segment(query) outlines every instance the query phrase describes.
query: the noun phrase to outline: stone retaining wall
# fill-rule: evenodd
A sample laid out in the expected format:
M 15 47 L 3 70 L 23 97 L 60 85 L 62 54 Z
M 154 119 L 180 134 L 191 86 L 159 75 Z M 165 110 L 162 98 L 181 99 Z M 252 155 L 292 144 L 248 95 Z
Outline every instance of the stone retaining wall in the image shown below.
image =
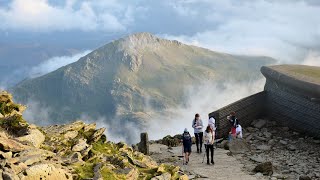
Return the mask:
M 315 137 L 320 137 L 320 103 L 313 101 L 307 94 L 300 95 L 290 88 L 282 84 L 278 83 L 271 79 L 267 79 L 265 90 L 267 94 L 267 104 L 266 108 L 267 114 L 269 119 L 275 120 L 282 125 L 287 126 L 294 130 L 308 134 Z
M 287 126 L 299 132 L 305 133 L 312 136 L 320 138 L 320 84 L 315 81 L 313 82 L 306 80 L 305 82 L 303 78 L 292 77 L 288 74 L 276 70 L 279 68 L 294 67 L 291 65 L 283 65 L 281 66 L 262 67 L 261 70 L 262 74 L 266 77 L 266 83 L 264 91 L 245 98 L 238 101 L 213 112 L 208 115 L 214 115 L 216 121 L 218 138 L 227 136 L 230 129 L 226 116 L 231 112 L 235 110 L 237 118 L 240 120 L 240 124 L 244 127 L 250 124 L 252 120 L 264 117 L 268 119 L 276 121 L 284 126 Z M 304 68 L 304 66 L 299 67 L 297 68 Z
M 216 133 L 218 138 L 224 137 L 227 136 L 230 130 L 230 126 L 228 120 L 225 118 L 231 113 L 229 112 L 235 111 L 238 119 L 242 126 L 245 127 L 249 125 L 252 121 L 253 120 L 263 116 L 264 111 L 264 102 L 266 97 L 266 93 L 265 92 L 261 92 L 256 94 L 255 94 L 240 100 L 222 108 L 209 114 L 209 116 L 213 115 L 215 117 L 216 121 L 217 130 Z

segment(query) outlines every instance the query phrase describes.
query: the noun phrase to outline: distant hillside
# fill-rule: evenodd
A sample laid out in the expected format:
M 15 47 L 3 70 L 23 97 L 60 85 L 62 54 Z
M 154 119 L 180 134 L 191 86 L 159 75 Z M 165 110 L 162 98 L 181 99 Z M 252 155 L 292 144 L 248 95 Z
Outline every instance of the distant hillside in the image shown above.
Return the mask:
M 76 62 L 43 76 L 33 79 L 24 81 L 15 86 L 12 90 L 17 100 L 21 103 L 27 103 L 30 99 L 40 102 L 42 107 L 50 107 L 50 119 L 57 123 L 65 123 L 64 120 L 74 120 L 85 114 L 94 118 L 105 117 L 107 122 L 118 121 L 124 123 L 131 122 L 138 127 L 142 127 L 144 122 L 151 119 L 152 114 L 161 112 L 166 109 L 174 107 L 184 103 L 186 99 L 184 91 L 187 86 L 199 84 L 206 81 L 224 81 L 228 80 L 237 81 L 247 81 L 261 77 L 259 72 L 260 66 L 273 63 L 274 59 L 266 57 L 239 56 L 215 52 L 202 48 L 186 45 L 179 42 L 162 39 L 148 33 L 138 33 L 109 43 L 81 58 Z M 118 132 L 123 134 L 123 130 Z

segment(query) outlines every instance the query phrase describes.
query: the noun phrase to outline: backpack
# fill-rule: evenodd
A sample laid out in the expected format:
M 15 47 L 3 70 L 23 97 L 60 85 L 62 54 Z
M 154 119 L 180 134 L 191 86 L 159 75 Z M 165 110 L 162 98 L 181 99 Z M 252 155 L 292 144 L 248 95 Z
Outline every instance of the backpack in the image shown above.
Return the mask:
M 183 144 L 186 144 L 191 142 L 191 137 L 190 133 L 183 133 L 182 137 L 183 141 Z

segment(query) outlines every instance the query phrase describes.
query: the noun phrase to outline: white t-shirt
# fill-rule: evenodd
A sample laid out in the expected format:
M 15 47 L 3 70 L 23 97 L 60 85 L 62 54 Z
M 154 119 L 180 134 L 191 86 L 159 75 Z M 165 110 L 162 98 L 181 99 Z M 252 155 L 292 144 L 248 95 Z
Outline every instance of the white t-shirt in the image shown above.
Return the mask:
M 209 132 L 208 134 L 205 130 L 204 135 L 204 144 L 210 145 L 214 144 L 214 139 L 215 141 L 214 137 L 215 135 L 213 131 L 213 133 Z
M 215 130 L 215 120 L 212 116 L 210 119 L 209 117 L 208 124 L 212 129 L 213 130 Z
M 238 126 L 237 124 L 236 132 L 237 138 L 242 138 L 243 137 L 242 134 L 242 128 L 240 124 Z

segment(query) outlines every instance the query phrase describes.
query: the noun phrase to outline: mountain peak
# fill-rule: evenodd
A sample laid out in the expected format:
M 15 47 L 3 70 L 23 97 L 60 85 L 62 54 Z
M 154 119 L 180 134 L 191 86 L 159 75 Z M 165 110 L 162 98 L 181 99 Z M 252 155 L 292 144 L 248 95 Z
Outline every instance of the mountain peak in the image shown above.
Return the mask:
M 183 44 L 175 40 L 168 40 L 160 38 L 150 33 L 146 32 L 141 32 L 139 33 L 132 34 L 123 38 L 122 38 L 118 41 L 120 46 L 119 47 L 120 49 L 125 50 L 132 52 L 137 53 L 137 51 L 144 50 L 145 48 L 149 48 L 154 50 L 160 47 L 166 47 L 164 46 L 174 45 L 178 46 Z
M 124 38 L 127 39 L 138 40 L 153 41 L 157 41 L 159 38 L 152 34 L 148 32 L 137 32 L 139 33 L 135 33 L 130 35 Z

